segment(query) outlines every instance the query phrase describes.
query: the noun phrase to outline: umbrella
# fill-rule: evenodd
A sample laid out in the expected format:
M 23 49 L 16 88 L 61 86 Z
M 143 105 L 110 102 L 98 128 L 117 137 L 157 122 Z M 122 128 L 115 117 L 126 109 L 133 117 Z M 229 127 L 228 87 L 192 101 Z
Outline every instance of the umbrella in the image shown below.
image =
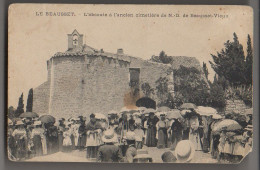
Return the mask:
M 214 114 L 212 117 L 212 119 L 222 119 L 222 116 L 218 114 Z
M 102 120 L 107 120 L 107 118 L 104 114 L 100 113 L 95 113 L 95 118 L 100 120 L 104 119 Z
M 32 118 L 39 117 L 39 115 L 37 113 L 33 112 L 26 112 L 24 113 L 23 113 L 18 117 L 23 118 Z
M 149 113 L 155 113 L 157 111 L 155 109 L 149 108 L 150 109 L 146 109 L 144 112 L 144 114 Z
M 252 115 L 253 113 L 253 108 L 249 108 L 251 109 L 246 109 L 245 111 L 245 115 Z
M 190 110 L 182 110 L 181 113 L 182 116 L 186 115 L 186 113 L 190 113 L 192 111 Z
M 49 115 L 44 115 L 39 118 L 39 120 L 43 123 L 47 123 L 45 124 L 50 123 L 55 123 L 55 118 L 53 116 Z
M 180 110 L 176 109 L 174 109 L 172 110 L 167 113 L 167 118 L 170 119 L 177 119 L 182 117 L 180 113 Z
M 234 120 L 230 119 L 225 119 L 221 121 L 213 128 L 214 133 L 215 132 L 223 130 L 232 131 L 243 129 L 242 128 L 242 127 L 243 126 L 239 125 L 239 123 Z
M 171 110 L 170 108 L 166 106 L 161 106 L 163 107 L 160 107 L 156 110 L 159 112 L 167 112 Z
M 213 115 L 217 113 L 217 110 L 211 107 L 198 106 L 197 109 L 195 109 L 197 113 L 201 115 L 202 116 L 209 116 Z
M 118 114 L 118 112 L 114 110 L 112 110 L 108 112 L 109 115 L 116 114 Z
M 191 103 L 186 103 L 182 104 L 180 108 L 183 109 L 196 109 L 197 107 L 195 104 Z
M 148 108 L 144 107 L 138 107 L 138 110 L 140 111 L 144 111 Z
M 161 114 L 165 114 L 165 112 L 158 112 L 158 111 L 154 114 L 158 117 L 160 117 Z

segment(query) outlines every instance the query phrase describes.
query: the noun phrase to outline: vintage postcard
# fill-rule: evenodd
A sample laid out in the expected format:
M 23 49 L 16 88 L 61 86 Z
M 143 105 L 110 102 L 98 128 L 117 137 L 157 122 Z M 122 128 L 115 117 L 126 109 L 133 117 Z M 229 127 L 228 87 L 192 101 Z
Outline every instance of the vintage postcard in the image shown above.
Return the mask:
M 8 26 L 8 121 L 7 147 L 9 160 L 14 161 L 45 162 L 107 162 L 130 163 L 238 163 L 253 150 L 253 132 L 252 117 L 253 113 L 252 100 L 253 30 L 253 13 L 252 8 L 245 6 L 142 5 L 30 4 L 13 4 L 9 7 Z

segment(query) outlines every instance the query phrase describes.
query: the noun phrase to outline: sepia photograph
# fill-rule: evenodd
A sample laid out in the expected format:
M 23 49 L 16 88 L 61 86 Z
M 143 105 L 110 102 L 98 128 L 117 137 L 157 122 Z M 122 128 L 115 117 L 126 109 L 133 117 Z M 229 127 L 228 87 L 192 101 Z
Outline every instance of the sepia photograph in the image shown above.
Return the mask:
M 253 149 L 253 80 L 252 76 L 253 58 L 253 9 L 247 6 L 203 5 L 124 5 L 58 4 L 11 4 L 8 13 L 8 87 L 7 140 L 7 154 L 9 161 L 36 162 L 87 162 L 110 163 L 196 163 L 219 164 L 239 164 Z

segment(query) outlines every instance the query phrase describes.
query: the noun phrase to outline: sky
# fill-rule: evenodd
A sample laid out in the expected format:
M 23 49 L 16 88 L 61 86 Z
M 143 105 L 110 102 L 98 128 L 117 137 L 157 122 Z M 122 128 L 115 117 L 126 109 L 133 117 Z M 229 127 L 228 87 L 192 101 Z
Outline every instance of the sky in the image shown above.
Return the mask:
M 226 41 L 233 39 L 233 33 L 236 32 L 240 42 L 244 47 L 244 52 L 246 49 L 247 35 L 253 36 L 253 14 L 251 8 L 243 6 L 196 6 L 136 5 L 70 5 L 57 5 L 29 4 L 23 5 L 14 5 L 9 8 L 8 47 L 8 106 L 12 106 L 17 107 L 19 95 L 24 92 L 24 104 L 26 105 L 28 92 L 30 88 L 35 88 L 43 83 L 47 80 L 47 61 L 57 52 L 64 52 L 68 49 L 67 36 L 76 28 L 80 34 L 84 34 L 84 43 L 94 48 L 116 53 L 118 48 L 123 48 L 125 54 L 149 60 L 152 55 L 158 55 L 163 49 L 168 56 L 183 56 L 196 57 L 200 63 L 205 62 L 209 70 L 209 79 L 212 80 L 215 74 L 209 63 L 212 59 L 211 54 L 215 54 L 223 48 Z M 177 13 L 181 16 L 195 14 L 213 14 L 228 15 L 228 18 L 210 17 L 212 18 L 170 17 L 163 18 L 147 17 L 94 17 L 84 16 L 84 13 L 131 14 L 148 14 L 152 13 L 161 14 Z M 46 12 L 74 12 L 75 16 L 46 16 Z M 43 12 L 44 16 L 36 16 L 36 12 Z

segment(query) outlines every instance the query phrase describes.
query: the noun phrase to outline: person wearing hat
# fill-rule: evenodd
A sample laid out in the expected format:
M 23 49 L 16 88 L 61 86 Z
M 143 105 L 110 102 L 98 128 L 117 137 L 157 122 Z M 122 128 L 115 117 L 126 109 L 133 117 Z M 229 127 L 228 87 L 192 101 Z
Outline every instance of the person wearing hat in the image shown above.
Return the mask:
M 195 149 L 192 142 L 188 140 L 183 140 L 179 142 L 176 147 L 174 152 L 175 154 L 176 160 L 177 158 L 177 163 L 184 163 L 191 162 L 194 157 L 195 153 Z
M 41 121 L 35 121 L 33 125 L 34 125 L 34 129 L 33 129 L 31 134 L 31 138 L 33 142 L 35 156 L 42 156 L 43 154 L 47 154 L 47 145 L 46 140 L 45 131 L 42 127 L 42 125 Z
M 118 138 L 113 129 L 109 129 L 105 131 L 104 130 L 103 134 L 102 138 L 101 138 L 104 143 L 104 145 L 101 145 L 98 150 L 97 157 L 97 162 L 121 162 L 123 157 L 122 154 L 122 152 L 119 146 L 116 146 L 115 143 L 117 143 Z
M 179 120 L 178 119 L 174 119 L 174 121 L 171 126 L 170 128 L 171 130 L 171 138 L 170 140 L 172 144 L 170 147 L 170 148 L 174 150 L 178 142 L 182 140 L 182 135 L 183 127 Z
M 66 119 L 62 118 L 59 120 L 59 124 L 57 128 L 58 128 L 58 150 L 61 151 L 62 151 L 63 145 L 63 140 L 64 136 L 63 138 L 63 133 L 65 130 L 65 123 L 64 125 L 65 120 Z
M 78 144 L 79 132 L 78 134 L 79 124 L 77 122 L 81 119 L 77 118 L 74 118 L 71 125 L 71 132 L 73 137 L 72 140 L 73 145 L 74 143 L 74 148 L 72 149 L 76 149 L 78 148 Z
M 71 122 L 67 122 L 65 125 L 65 129 L 63 133 L 63 138 L 64 136 L 63 141 L 63 150 L 61 151 L 66 152 L 70 152 L 72 148 L 72 143 L 71 136 L 72 134 L 70 128 Z
M 100 146 L 102 141 L 101 140 L 101 132 L 104 130 L 99 122 L 96 121 L 95 114 L 91 114 L 90 117 L 90 121 L 86 126 L 87 136 L 87 140 L 86 144 L 87 148 L 87 158 L 96 158 L 97 156 L 98 147 Z
M 27 140 L 28 142 L 27 135 L 27 131 L 26 131 L 24 123 L 20 120 L 18 121 L 17 121 L 15 125 L 16 127 L 17 128 L 13 131 L 12 136 L 13 136 L 15 141 L 15 145 L 16 151 L 15 156 L 17 160 L 22 160 L 26 158 L 27 157 L 28 149 L 28 145 Z
M 143 149 L 139 149 L 138 151 L 137 149 L 137 153 L 136 155 L 133 159 L 133 162 L 136 163 L 149 163 L 153 162 L 153 160 L 151 156 L 149 154 L 147 150 Z
M 11 160 L 15 160 L 15 151 L 16 153 L 15 145 L 14 136 L 13 138 L 12 134 L 14 130 L 14 124 L 12 120 L 8 118 L 8 126 L 7 137 L 8 147 L 7 145 L 8 154 L 8 158 Z
M 149 110 L 149 119 L 148 117 L 147 124 L 147 131 L 146 146 L 151 147 L 156 147 L 157 142 L 156 138 L 156 134 L 157 130 L 156 125 L 159 120 L 156 116 L 155 118 L 155 113 L 154 115 L 155 110 L 151 110 L 150 112 L 149 109 L 147 109 L 148 112 Z
M 133 162 L 133 158 L 135 157 L 137 153 L 137 148 L 136 150 L 135 144 L 136 134 L 132 131 L 130 131 L 126 133 L 126 140 L 128 147 L 126 151 L 125 158 L 125 162 L 131 163 Z
M 145 137 L 144 131 L 143 131 L 141 122 L 140 122 L 136 124 L 136 129 L 134 130 L 135 136 L 135 144 L 137 149 L 142 149 L 143 145 L 143 144 Z
M 86 145 L 86 129 L 85 120 L 84 122 L 83 117 L 81 117 L 83 118 L 79 117 L 80 121 L 79 122 L 80 124 L 78 130 L 79 137 L 78 138 L 78 146 L 79 150 L 83 150 Z
M 157 137 L 158 141 L 157 144 L 157 148 L 161 149 L 167 147 L 168 136 L 167 133 L 167 128 L 168 128 L 166 124 L 165 118 L 165 114 L 163 113 L 160 114 L 160 119 L 156 125 L 157 131 Z

